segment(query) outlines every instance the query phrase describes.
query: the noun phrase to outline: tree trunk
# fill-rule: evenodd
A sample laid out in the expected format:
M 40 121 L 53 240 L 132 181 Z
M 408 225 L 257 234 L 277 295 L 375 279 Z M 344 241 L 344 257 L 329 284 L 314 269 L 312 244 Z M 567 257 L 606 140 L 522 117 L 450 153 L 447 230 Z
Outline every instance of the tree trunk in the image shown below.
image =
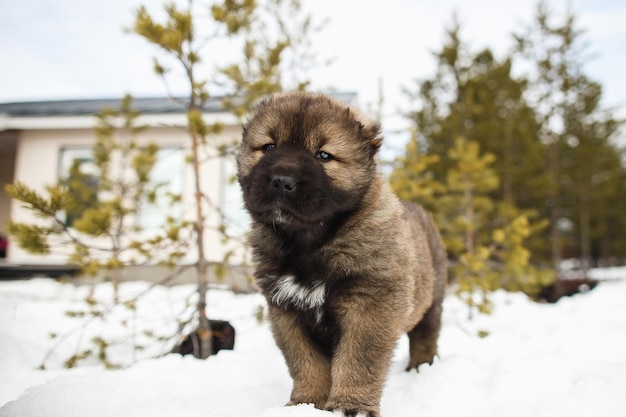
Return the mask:
M 465 215 L 468 226 L 467 225 L 465 240 L 466 250 L 469 255 L 473 255 L 474 251 L 475 233 L 473 197 L 473 189 L 467 174 L 465 173 L 463 174 L 464 188 L 464 193 Z
M 210 324 L 206 314 L 206 293 L 208 288 L 207 271 L 207 262 L 205 254 L 204 239 L 204 221 L 203 196 L 200 177 L 199 145 L 199 138 L 195 131 L 190 130 L 190 134 L 192 141 L 192 151 L 196 206 L 196 222 L 195 226 L 196 234 L 196 241 L 198 253 L 198 259 L 196 267 L 196 272 L 198 296 L 197 308 L 199 320 L 197 332 L 197 345 L 194 344 L 194 356 L 200 358 L 204 359 L 211 355 L 212 351 L 212 332 Z
M 560 270 L 561 258 L 561 234 L 559 228 L 559 222 L 561 214 L 560 205 L 560 179 L 558 142 L 558 138 L 551 138 L 552 143 L 548 144 L 548 168 L 550 173 L 551 185 L 551 189 L 549 194 L 550 226 L 550 231 L 551 249 L 553 264 L 556 270 Z
M 579 223 L 580 231 L 581 267 L 586 276 L 589 268 L 591 267 L 592 256 L 591 249 L 590 222 L 590 211 L 588 199 L 584 198 L 581 202 L 580 211 L 580 225 Z
M 503 200 L 510 205 L 514 203 L 513 193 L 512 174 L 511 172 L 513 168 L 512 129 L 512 110 L 508 110 L 504 121 L 503 154 L 503 165 L 504 167 L 502 171 L 502 186 Z

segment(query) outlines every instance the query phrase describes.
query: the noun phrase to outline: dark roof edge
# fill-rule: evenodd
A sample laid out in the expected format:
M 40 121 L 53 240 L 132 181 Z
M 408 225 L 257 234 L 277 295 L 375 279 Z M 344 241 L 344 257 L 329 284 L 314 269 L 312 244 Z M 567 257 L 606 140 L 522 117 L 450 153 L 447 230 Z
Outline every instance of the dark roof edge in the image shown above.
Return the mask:
M 105 108 L 119 108 L 122 98 L 100 98 L 96 99 L 84 99 L 50 100 L 15 102 L 0 103 L 0 113 L 12 117 L 31 117 L 95 115 Z M 185 112 L 185 108 L 176 98 L 162 97 L 133 97 L 133 108 L 144 114 L 181 114 Z M 221 104 L 223 97 L 216 97 L 208 99 L 202 111 L 208 113 L 216 113 L 225 112 Z M 327 92 L 326 94 L 351 104 L 355 101 L 357 93 L 353 92 Z

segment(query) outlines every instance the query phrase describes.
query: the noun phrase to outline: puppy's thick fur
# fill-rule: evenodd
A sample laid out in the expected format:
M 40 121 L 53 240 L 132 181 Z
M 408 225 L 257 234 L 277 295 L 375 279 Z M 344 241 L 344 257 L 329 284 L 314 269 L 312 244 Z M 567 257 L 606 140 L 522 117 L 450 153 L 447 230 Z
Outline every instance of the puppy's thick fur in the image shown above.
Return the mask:
M 253 219 L 250 241 L 256 266 L 255 279 L 267 300 L 274 337 L 286 360 L 294 384 L 289 404 L 313 403 L 316 407 L 333 411 L 339 416 L 378 417 L 382 391 L 394 349 L 401 334 L 407 332 L 410 339 L 409 369 L 431 362 L 436 354 L 446 276 L 446 255 L 438 233 L 426 212 L 420 206 L 401 203 L 378 173 L 376 155 L 382 141 L 379 125 L 348 105 L 325 95 L 298 92 L 275 95 L 261 102 L 243 129 L 243 139 L 238 157 L 238 179 L 242 187 L 245 204 Z

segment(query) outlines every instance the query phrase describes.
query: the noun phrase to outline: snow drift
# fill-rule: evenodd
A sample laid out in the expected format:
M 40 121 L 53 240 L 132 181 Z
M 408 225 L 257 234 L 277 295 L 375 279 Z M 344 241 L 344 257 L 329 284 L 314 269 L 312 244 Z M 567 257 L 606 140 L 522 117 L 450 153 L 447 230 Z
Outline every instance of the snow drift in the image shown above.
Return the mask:
M 446 299 L 439 359 L 431 366 L 423 366 L 416 372 L 403 372 L 408 356 L 408 342 L 404 339 L 399 343 L 382 401 L 382 414 L 387 417 L 464 415 L 481 417 L 524 416 L 623 416 L 626 406 L 626 280 L 614 280 L 603 283 L 591 292 L 563 299 L 554 305 L 532 303 L 520 294 L 495 293 L 495 314 L 467 320 L 467 308 L 452 296 Z M 280 353 L 274 344 L 267 324 L 256 321 L 255 313 L 264 302 L 259 295 L 237 295 L 224 291 L 210 291 L 209 314 L 212 318 L 230 320 L 237 330 L 235 351 L 222 351 L 205 361 L 173 354 L 142 360 L 121 370 L 106 370 L 95 362 L 70 370 L 61 368 L 63 357 L 75 348 L 75 339 L 62 346 L 52 358 L 46 371 L 35 370 L 52 343 L 47 333 L 67 331 L 79 322 L 64 313 L 80 304 L 88 289 L 45 279 L 0 283 L 0 403 L 0 416 L 13 417 L 172 417 L 320 417 L 333 415 L 308 405 L 282 407 L 289 397 L 291 382 Z M 186 286 L 168 288 L 158 286 L 138 304 L 137 314 L 143 323 L 164 332 L 170 330 L 178 307 L 193 289 Z M 124 333 L 112 320 L 83 331 L 112 335 Z M 147 283 L 122 284 L 122 294 L 135 294 L 145 290 Z M 107 283 L 97 286 L 95 293 L 104 297 L 112 291 Z M 142 355 L 156 355 L 163 346 L 154 343 Z M 626 278 L 626 269 L 611 269 L 612 278 Z M 120 350 L 115 360 L 125 362 L 128 352 Z

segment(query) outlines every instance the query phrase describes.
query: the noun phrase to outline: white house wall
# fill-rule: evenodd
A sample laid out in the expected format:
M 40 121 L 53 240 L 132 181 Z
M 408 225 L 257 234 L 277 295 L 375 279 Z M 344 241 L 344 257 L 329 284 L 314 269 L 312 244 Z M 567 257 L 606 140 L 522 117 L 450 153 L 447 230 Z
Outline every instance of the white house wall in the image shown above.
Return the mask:
M 39 191 L 44 191 L 46 186 L 57 182 L 61 149 L 75 147 L 92 147 L 95 137 L 91 128 L 55 129 L 42 128 L 33 130 L 21 130 L 16 155 L 14 180 L 22 182 Z M 220 206 L 223 189 L 227 181 L 223 174 L 223 161 L 213 155 L 203 163 L 201 179 L 203 188 L 210 201 Z M 224 245 L 220 234 L 214 231 L 221 220 L 213 210 L 207 221 L 209 231 L 206 238 L 207 258 L 212 261 L 221 261 L 226 251 L 234 249 L 238 255 L 233 258 L 232 262 L 240 262 L 244 253 L 241 245 L 236 242 Z M 161 147 L 183 147 L 188 150 L 189 139 L 183 128 L 163 127 L 149 128 L 139 136 L 139 140 L 152 141 Z M 13 243 L 9 248 L 8 259 L 14 263 L 65 263 L 66 257 L 62 255 L 35 256 L 26 252 Z M 195 206 L 194 183 L 191 166 L 187 163 L 183 184 L 184 217 L 191 220 L 195 219 Z M 11 219 L 15 222 L 35 223 L 42 222 L 13 200 L 11 207 Z M 218 136 L 209 140 L 223 143 L 237 141 L 240 134 L 238 126 L 231 126 Z M 189 253 L 186 261 L 193 262 L 196 258 L 196 253 Z

